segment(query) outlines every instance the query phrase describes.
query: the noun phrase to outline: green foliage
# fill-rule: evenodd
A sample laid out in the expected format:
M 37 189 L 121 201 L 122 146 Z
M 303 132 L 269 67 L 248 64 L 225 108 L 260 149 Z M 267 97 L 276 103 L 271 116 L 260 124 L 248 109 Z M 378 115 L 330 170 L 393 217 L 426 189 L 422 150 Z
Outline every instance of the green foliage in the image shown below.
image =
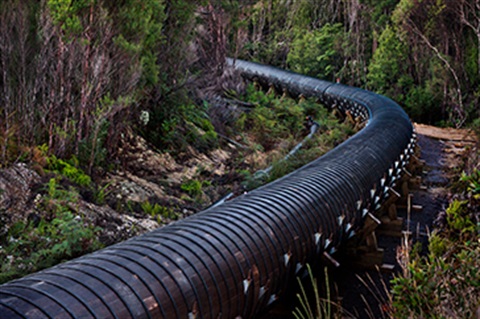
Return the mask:
M 187 92 L 176 89 L 178 85 L 186 80 L 186 78 L 190 73 L 187 69 L 189 65 L 187 61 L 190 51 L 188 48 L 195 34 L 195 29 L 198 16 L 195 16 L 195 12 L 198 7 L 198 1 L 190 0 L 181 0 L 177 1 L 167 1 L 165 10 L 162 32 L 164 40 L 154 53 L 157 60 L 154 62 L 159 65 L 160 69 L 158 86 L 154 88 L 163 94 L 170 95 L 174 90 L 176 94 L 186 95 Z M 174 104 L 177 105 L 183 103 L 181 102 Z M 172 105 L 166 105 L 167 108 Z M 157 41 L 153 37 L 152 40 Z
M 242 6 L 245 18 L 244 31 L 249 34 L 243 49 L 245 56 L 241 58 L 251 59 L 273 65 L 283 67 L 287 67 L 287 59 L 293 43 L 294 39 L 299 37 L 301 33 L 314 31 L 321 28 L 327 24 L 334 24 L 337 20 L 337 10 L 338 4 L 332 2 L 322 1 L 298 1 L 268 0 L 259 0 Z
M 343 37 L 343 29 L 341 24 L 331 24 L 327 23 L 317 30 L 309 31 L 305 31 L 305 29 L 299 29 L 295 31 L 296 36 L 292 42 L 290 50 L 287 59 L 287 63 L 292 70 L 299 73 L 326 79 L 334 80 L 336 73 L 340 70 L 342 61 L 339 52 Z
M 263 149 L 268 150 L 273 148 L 277 140 L 282 139 L 286 139 L 293 134 L 295 136 L 302 132 L 305 115 L 301 104 L 292 99 L 276 97 L 273 92 L 269 93 L 256 90 L 252 84 L 247 89 L 246 97 L 242 98 L 248 102 L 256 105 L 252 111 L 244 114 L 238 119 L 237 124 L 239 130 L 247 130 L 254 135 L 256 142 L 261 145 Z
M 164 206 L 160 205 L 156 203 L 153 204 L 148 201 L 146 201 L 141 204 L 141 207 L 145 214 L 147 214 L 151 216 L 152 217 L 156 218 L 159 223 L 161 222 L 162 218 L 175 219 L 179 216 L 175 213 L 174 209 Z
M 47 5 L 50 10 L 54 23 L 60 25 L 62 30 L 66 33 L 67 36 L 72 36 L 76 35 L 80 33 L 84 30 L 84 26 L 82 25 L 81 16 L 82 11 L 94 5 L 95 1 L 93 0 L 48 0 Z
M 71 208 L 79 196 L 74 190 L 63 190 L 53 177 L 46 186 L 46 193 L 37 204 L 37 208 L 47 212 L 46 216 L 37 221 L 33 220 L 25 222 L 20 221 L 12 225 L 8 231 L 6 238 L 2 238 L 2 249 L 0 249 L 1 271 L 0 282 L 2 283 L 54 265 L 65 260 L 74 258 L 103 247 L 96 237 L 101 229 L 87 222 L 80 216 L 75 214 Z
M 212 185 L 209 181 L 203 181 L 203 182 L 196 179 L 192 179 L 185 182 L 181 184 L 181 189 L 191 196 L 196 197 L 197 197 L 203 194 L 203 187 Z
M 252 151 L 259 151 L 263 153 L 273 150 L 271 155 L 267 156 L 267 162 L 272 164 L 268 172 L 264 171 L 265 167 L 256 167 L 262 169 L 254 174 L 246 170 L 239 171 L 243 181 L 243 186 L 248 190 L 256 188 L 263 184 L 277 179 L 314 160 L 343 141 L 354 133 L 354 129 L 347 123 L 341 123 L 325 108 L 313 99 L 301 99 L 297 101 L 286 96 L 278 97 L 273 91 L 267 92 L 257 91 L 254 86 L 250 84 L 247 88 L 245 96 L 241 98 L 255 105 L 255 108 L 239 117 L 236 123 L 236 128 L 248 134 L 249 138 L 253 139 L 250 147 Z M 308 116 L 313 117 L 320 126 L 319 132 L 303 144 L 301 149 L 286 159 L 284 158 L 296 144 L 302 141 L 311 131 L 304 126 L 304 119 Z
M 112 152 L 112 148 L 108 144 L 109 133 L 112 128 L 112 124 L 110 120 L 113 114 L 120 111 L 122 109 L 127 109 L 134 101 L 132 97 L 124 97 L 124 96 L 114 99 L 107 93 L 99 102 L 93 113 L 93 118 L 94 120 L 91 125 L 92 132 L 85 137 L 79 142 L 78 151 L 78 156 L 80 163 L 83 167 L 87 167 L 87 172 L 91 175 L 93 167 L 99 167 L 106 168 L 107 166 L 106 159 L 107 161 L 109 149 Z
M 31 146 L 48 142 L 50 152 L 61 158 L 69 158 L 72 154 L 79 158 L 83 167 L 90 173 L 95 166 L 103 166 L 107 157 L 112 157 L 118 151 L 122 133 L 128 129 L 136 109 L 137 102 L 149 94 L 152 87 L 160 83 L 163 61 L 158 57 L 165 52 L 160 47 L 165 41 L 166 4 L 164 0 L 129 0 L 121 1 L 101 0 L 64 0 L 26 1 L 6 0 L 0 7 L 0 23 L 7 34 L 6 46 L 11 52 L 1 50 L 2 62 L 8 69 L 1 68 L 9 83 L 1 83 L 3 97 L 15 92 L 21 92 L 8 102 L 9 112 L 0 112 L 0 123 L 4 121 L 3 117 L 15 114 L 7 128 L 19 127 L 19 142 Z M 107 109 L 103 109 L 106 100 L 116 101 Z M 2 98 L 0 102 L 2 109 L 6 101 Z M 178 79 L 165 76 L 176 83 Z M 129 97 L 129 101 L 121 101 L 123 97 Z M 12 25 L 12 31 L 6 29 Z
M 470 121 L 478 117 L 478 78 L 479 62 L 478 35 L 474 29 L 478 19 L 471 13 L 469 1 L 464 1 L 364 0 L 359 2 L 343 1 L 305 1 L 257 0 L 243 5 L 241 11 L 245 17 L 246 25 L 238 27 L 245 39 L 244 50 L 237 50 L 230 55 L 240 53 L 241 58 L 289 68 L 298 72 L 331 80 L 337 78 L 347 84 L 365 87 L 386 95 L 400 103 L 415 121 L 435 124 L 442 121 L 452 124 L 462 123 L 467 115 Z
M 248 32 L 252 38 L 244 45 L 244 49 L 253 60 L 265 62 L 272 65 L 281 66 L 285 65 L 286 54 L 288 51 L 288 45 L 291 41 L 292 35 L 290 23 L 286 23 L 286 19 L 290 16 L 291 12 L 289 7 L 280 0 L 267 1 L 265 0 L 259 0 L 254 3 L 248 12 Z
M 478 140 L 480 140 L 480 118 L 475 119 L 472 123 L 471 126 L 474 131 L 476 135 Z
M 245 190 L 252 190 L 257 188 L 261 186 L 267 182 L 268 176 L 260 176 L 257 174 L 253 174 L 248 170 L 241 170 L 239 173 L 243 180 L 242 184 Z
M 84 226 L 81 218 L 76 218 L 71 212 L 67 211 L 49 221 L 42 219 L 37 226 L 32 222 L 27 223 L 19 222 L 13 225 L 10 229 L 8 235 L 8 242 L 0 252 L 0 257 L 3 262 L 0 267 L 2 275 L 0 278 L 0 283 L 46 268 L 50 267 L 62 261 L 74 258 L 97 249 L 101 248 L 101 244 L 97 241 L 96 235 L 99 230 L 91 225 Z
M 436 304 L 439 303 L 439 297 L 437 284 L 434 280 L 436 273 L 446 271 L 445 263 L 440 260 L 434 260 L 434 263 L 429 263 L 420 267 L 415 263 L 410 265 L 408 269 L 411 275 L 409 278 L 405 277 L 397 277 L 392 281 L 393 287 L 393 294 L 400 297 L 395 298 L 393 304 L 397 316 L 402 317 L 410 317 L 406 314 L 414 313 L 420 315 L 429 314 L 429 310 Z
M 210 119 L 207 112 L 208 108 L 208 104 L 204 103 L 201 107 L 196 107 L 192 105 L 188 105 L 185 109 L 185 119 L 187 132 L 186 133 L 186 142 L 190 145 L 194 145 L 198 150 L 203 151 L 207 151 L 213 148 L 217 145 L 218 139 L 217 134 L 213 125 L 210 121 Z
M 390 22 L 391 15 L 394 10 L 398 4 L 399 0 L 384 0 L 380 1 L 376 0 L 363 0 L 362 2 L 368 4 L 372 11 L 370 18 L 373 23 L 374 32 L 379 30 L 383 30 Z
M 322 134 L 320 133 L 304 145 L 297 153 L 285 160 L 281 159 L 274 162 L 266 182 L 271 182 L 305 165 L 318 158 L 329 150 L 346 140 L 350 135 L 354 134 L 354 130 L 346 124 L 342 124 L 336 123 L 334 119 L 323 120 L 323 126 L 326 131 Z
M 192 103 L 178 104 L 174 101 L 171 102 L 176 106 L 164 108 L 155 108 L 150 112 L 149 121 L 142 131 L 143 134 L 146 139 L 159 147 L 166 149 L 174 153 L 178 153 L 186 150 L 188 146 L 192 146 L 201 151 L 206 151 L 215 147 L 218 143 L 218 137 L 208 115 L 208 104 L 204 104 L 197 106 Z
M 164 0 L 148 0 L 144 1 L 136 0 L 128 0 L 123 2 L 118 10 L 118 14 L 116 18 L 118 22 L 119 34 L 115 40 L 117 44 L 128 51 L 139 55 L 142 67 L 142 71 L 143 84 L 148 86 L 158 84 L 160 77 L 161 67 L 157 62 L 157 51 L 160 46 L 166 40 L 162 30 L 166 19 Z M 114 6 L 118 7 L 118 3 L 114 2 Z
M 411 54 L 407 44 L 404 40 L 398 29 L 388 24 L 378 39 L 379 45 L 377 49 L 374 53 L 369 65 L 367 78 L 369 89 L 389 97 L 401 104 L 412 118 L 417 121 L 434 123 L 440 119 L 442 114 L 439 106 L 440 102 L 437 96 L 441 91 L 444 84 L 440 79 L 443 71 L 439 66 L 437 60 L 425 61 L 424 65 L 428 66 L 431 74 L 438 75 L 432 79 L 422 79 L 422 83 L 418 83 L 410 73 L 406 57 Z
M 103 166 L 119 147 L 120 137 L 138 116 L 138 106 L 150 114 L 150 123 L 138 129 L 155 146 L 182 153 L 190 145 L 197 145 L 202 152 L 217 144 L 217 137 L 202 105 L 193 106 L 197 76 L 202 69 L 196 59 L 201 31 L 209 28 L 198 9 L 211 3 L 203 1 L 131 0 L 119 1 L 71 0 L 21 1 L 2 1 L 0 9 L 5 44 L 1 53 L 5 83 L 1 83 L 0 142 L 4 146 L 1 154 L 4 164 L 17 158 L 21 143 L 41 144 L 48 142 L 52 153 L 63 159 L 75 155 L 89 174 L 95 166 Z M 478 115 L 478 38 L 459 16 L 459 5 L 456 1 L 364 0 L 358 2 L 258 0 L 243 2 L 212 2 L 221 26 L 217 35 L 224 34 L 229 38 L 230 54 L 293 69 L 299 72 L 330 79 L 341 77 L 343 81 L 369 87 L 398 101 L 416 121 L 433 122 L 448 119 L 448 112 L 456 106 L 453 77 L 437 57 L 445 57 L 459 77 L 465 109 L 473 121 Z M 117 103 L 120 97 L 127 96 L 131 99 L 116 110 L 114 106 L 101 114 L 96 111 L 109 98 Z M 258 120 L 265 119 L 267 133 L 276 129 L 271 113 L 264 109 L 257 113 Z M 475 17 L 470 13 L 465 18 L 470 21 Z M 268 140 L 258 144 L 267 145 L 273 142 Z
M 73 156 L 69 161 L 65 160 L 59 159 L 54 155 L 52 155 L 46 159 L 48 164 L 47 168 L 52 171 L 57 173 L 67 178 L 73 182 L 83 187 L 87 187 L 91 186 L 91 178 L 81 170 L 78 166 L 79 164 L 77 159 Z
M 273 181 L 288 174 L 314 160 L 324 154 L 325 149 L 323 149 L 314 145 L 312 148 L 299 150 L 297 153 L 286 160 L 280 160 L 276 161 L 272 164 L 272 168 L 270 172 L 266 181 L 269 182 Z M 316 144 L 315 142 L 311 144 Z
M 478 39 L 476 39 L 472 34 L 466 36 L 465 52 L 464 63 L 465 69 L 469 82 L 469 84 L 473 86 L 478 84 L 479 80 L 478 77 L 480 65 L 479 67 L 478 63 L 478 58 L 480 54 L 479 50 L 479 46 L 477 44 Z
M 471 218 L 470 214 L 469 216 L 468 205 L 469 201 L 467 200 L 459 201 L 461 200 L 453 200 L 450 204 L 446 211 L 446 219 L 448 228 L 451 232 L 451 236 L 455 235 L 464 240 L 472 236 L 477 230 L 477 226 Z
M 458 194 L 459 198 L 452 201 L 446 211 L 446 222 L 443 228 L 434 232 L 429 239 L 429 251 L 427 256 L 420 256 L 418 252 L 411 252 L 402 276 L 398 276 L 392 281 L 393 307 L 393 317 L 398 318 L 471 318 L 475 317 L 480 299 L 480 278 L 477 271 L 480 266 L 480 224 L 478 220 L 478 213 L 480 206 L 479 198 L 472 196 L 476 191 L 476 183 L 480 181 L 479 174 L 476 172 L 469 176 L 465 175 L 461 178 L 465 182 L 463 192 Z
M 438 117 L 440 113 L 432 114 L 432 110 L 439 108 L 435 105 L 436 99 L 431 90 L 422 86 L 416 86 L 412 84 L 409 87 L 408 93 L 404 96 L 404 100 L 398 102 L 404 102 L 404 108 L 413 119 L 417 120 L 421 120 L 425 119 L 425 115 L 429 116 L 431 121 L 434 122 Z
M 94 203 L 98 205 L 104 205 L 106 201 L 106 197 L 108 194 L 109 193 L 108 188 L 110 187 L 111 183 L 107 183 L 105 186 L 96 185 L 93 196 L 94 198 Z
M 453 245 L 456 250 L 446 258 L 444 244 L 440 244 L 441 248 L 432 250 L 429 257 L 423 258 L 416 256 L 410 261 L 407 271 L 407 276 L 397 277 L 392 281 L 393 287 L 393 306 L 395 318 L 407 318 L 418 317 L 441 318 L 445 317 L 456 318 L 473 318 L 480 298 L 480 280 L 478 276 L 480 249 L 478 242 L 467 245 L 446 241 L 448 246 Z M 434 245 L 438 245 L 438 239 L 434 239 Z M 436 253 L 444 254 L 437 257 Z
M 476 169 L 472 172 L 472 173 L 468 175 L 464 172 L 462 174 L 460 178 L 460 181 L 468 185 L 466 186 L 467 191 L 471 192 L 475 195 L 480 194 L 480 170 Z M 477 199 L 480 199 L 480 198 L 477 197 Z
M 91 173 L 91 167 L 107 167 L 106 162 L 108 155 L 108 150 L 105 143 L 106 143 L 108 135 L 108 130 L 111 124 L 105 119 L 99 123 L 98 134 L 92 134 L 83 139 L 79 144 L 78 158 L 83 165 L 88 168 L 87 171 Z
M 397 97 L 399 90 L 401 93 L 401 86 L 399 89 L 399 84 L 401 78 L 405 73 L 406 64 L 403 62 L 407 52 L 407 49 L 405 45 L 398 36 L 394 28 L 388 25 L 383 31 L 379 38 L 379 46 L 373 55 L 371 62 L 369 66 L 368 81 L 369 87 L 381 94 L 385 94 L 393 98 Z
M 430 235 L 429 240 L 428 251 L 434 256 L 438 257 L 442 256 L 446 253 L 448 246 L 448 241 L 436 231 L 435 231 Z

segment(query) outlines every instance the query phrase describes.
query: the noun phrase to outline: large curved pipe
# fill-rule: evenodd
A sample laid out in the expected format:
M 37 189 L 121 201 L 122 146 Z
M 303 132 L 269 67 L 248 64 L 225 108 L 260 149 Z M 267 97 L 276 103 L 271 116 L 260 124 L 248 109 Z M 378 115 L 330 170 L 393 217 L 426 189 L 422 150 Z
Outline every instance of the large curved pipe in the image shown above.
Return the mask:
M 287 282 L 308 264 L 325 252 L 331 252 L 360 227 L 365 214 L 377 209 L 410 157 L 414 144 L 412 125 L 404 111 L 392 100 L 364 90 L 328 82 L 249 62 L 228 60 L 246 77 L 269 83 L 293 93 L 316 97 L 328 105 L 332 105 L 368 120 L 367 127 L 325 155 L 290 174 L 276 181 L 235 199 L 149 233 L 0 286 L 0 318 L 205 318 L 250 318 L 278 298 L 286 288 Z

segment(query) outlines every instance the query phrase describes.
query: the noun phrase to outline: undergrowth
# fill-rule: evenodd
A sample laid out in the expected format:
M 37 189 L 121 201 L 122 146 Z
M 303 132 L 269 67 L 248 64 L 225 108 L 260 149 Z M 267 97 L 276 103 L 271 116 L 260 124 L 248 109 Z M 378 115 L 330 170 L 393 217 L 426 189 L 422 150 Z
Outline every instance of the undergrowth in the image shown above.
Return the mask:
M 307 263 L 308 279 L 307 284 L 311 285 L 311 287 L 307 287 L 298 276 L 297 280 L 300 290 L 296 295 L 299 304 L 300 305 L 294 308 L 293 315 L 295 319 L 320 319 L 341 318 L 341 314 L 339 305 L 332 301 L 332 298 L 330 289 L 329 276 L 327 268 L 324 268 L 325 287 L 324 288 L 325 291 L 323 295 L 317 281 L 313 274 L 311 267 Z
M 161 205 L 157 203 L 152 203 L 148 201 L 144 201 L 146 202 L 141 203 L 141 208 L 145 214 L 149 215 L 150 216 L 156 220 L 159 224 L 163 224 L 164 219 L 170 220 L 174 220 L 178 219 L 178 215 L 173 208 Z
M 359 277 L 367 289 L 376 297 L 382 311 L 381 318 L 449 318 L 453 319 L 464 318 L 477 318 L 480 310 L 480 240 L 480 170 L 475 170 L 469 174 L 461 174 L 458 191 L 443 214 L 443 225 L 432 232 L 429 237 L 428 252 L 423 254 L 420 243 L 412 246 L 409 236 L 402 239 L 402 245 L 397 251 L 397 259 L 402 270 L 391 282 L 390 292 L 384 282 L 381 287 L 370 278 L 366 281 Z M 306 292 L 305 285 L 299 281 L 300 289 L 297 295 L 300 305 L 293 312 L 295 319 L 308 319 L 333 318 L 345 316 L 350 317 L 344 309 L 338 308 L 332 300 L 327 286 L 326 296 L 321 296 L 318 292 L 318 287 L 310 268 L 308 268 L 312 289 Z M 369 307 L 366 311 L 370 318 L 376 318 Z M 328 284 L 328 274 L 325 275 Z M 387 297 L 382 297 L 385 292 Z
M 42 212 L 42 216 L 36 213 L 31 213 L 27 221 L 18 221 L 10 227 L 5 238 L 1 238 L 0 257 L 1 263 L 0 284 L 8 281 L 42 269 L 50 267 L 60 262 L 74 258 L 102 247 L 97 236 L 101 229 L 89 223 L 74 209 L 79 196 L 78 192 L 72 187 L 66 189 L 59 185 L 56 178 L 51 178 L 45 186 L 44 195 L 38 195 L 35 201 L 35 211 Z
M 268 174 L 254 174 L 249 171 L 257 169 L 263 170 L 267 167 L 254 163 L 248 170 L 242 169 L 240 173 L 244 179 L 244 187 L 250 190 L 259 186 L 277 179 L 314 160 L 339 144 L 355 133 L 355 129 L 350 122 L 341 122 L 322 105 L 312 98 L 306 99 L 302 98 L 297 100 L 292 98 L 276 95 L 274 91 L 265 92 L 257 90 L 254 85 L 249 85 L 244 96 L 240 97 L 245 101 L 255 106 L 250 112 L 245 112 L 240 116 L 235 125 L 237 130 L 247 133 L 250 138 L 250 152 L 262 152 L 267 154 L 266 163 L 272 167 Z M 305 120 L 308 116 L 312 118 L 319 124 L 319 129 L 312 139 L 306 141 L 298 152 L 286 159 L 285 156 L 306 136 L 310 133 L 310 129 Z
M 480 172 L 476 169 L 471 175 L 463 174 L 460 181 L 463 188 L 452 200 L 445 212 L 442 227 L 432 232 L 429 239 L 428 254 L 424 256 L 420 255 L 418 247 L 414 246 L 410 251 L 408 240 L 397 256 L 402 268 L 403 272 L 392 281 L 393 309 L 393 318 L 476 318 L 480 307 L 480 277 L 479 273 L 480 263 L 480 187 Z
M 48 180 L 36 198 L 32 212 L 28 219 L 17 222 L 10 227 L 6 235 L 0 239 L 0 283 L 8 281 L 99 249 L 102 245 L 98 239 L 101 229 L 97 227 L 79 212 L 78 204 L 81 197 L 101 205 L 105 204 L 109 184 L 100 188 L 94 175 L 85 172 L 91 172 L 91 167 L 87 167 L 76 156 L 71 156 L 67 159 L 53 155 L 45 144 L 32 148 L 27 155 Z M 240 116 L 233 129 L 236 132 L 240 131 L 249 147 L 239 158 L 238 175 L 244 177 L 244 188 L 253 189 L 253 183 L 265 183 L 276 179 L 317 158 L 344 140 L 355 131 L 349 123 L 341 123 L 322 106 L 312 99 L 303 99 L 297 100 L 255 90 L 252 84 L 243 98 L 247 103 L 254 104 L 254 108 Z M 158 145 L 178 145 L 177 152 L 184 151 L 188 145 L 196 145 L 198 150 L 209 150 L 218 144 L 217 136 L 206 114 L 206 104 L 200 111 L 190 105 L 171 112 L 179 112 L 170 118 L 155 119 L 158 114 L 150 114 L 151 125 L 161 123 Z M 213 189 L 212 183 L 199 174 L 183 181 L 179 187 L 183 198 L 187 203 L 202 203 L 207 199 L 206 193 Z M 159 223 L 179 219 L 176 209 L 150 201 L 138 202 L 138 209 Z M 261 168 L 256 162 L 245 165 L 244 158 L 254 152 L 267 154 L 266 164 L 273 165 L 270 174 L 259 182 L 247 168 L 254 170 Z M 282 158 L 311 131 L 305 124 L 305 116 L 311 116 L 320 124 L 320 130 L 302 148 L 298 153 L 287 160 Z

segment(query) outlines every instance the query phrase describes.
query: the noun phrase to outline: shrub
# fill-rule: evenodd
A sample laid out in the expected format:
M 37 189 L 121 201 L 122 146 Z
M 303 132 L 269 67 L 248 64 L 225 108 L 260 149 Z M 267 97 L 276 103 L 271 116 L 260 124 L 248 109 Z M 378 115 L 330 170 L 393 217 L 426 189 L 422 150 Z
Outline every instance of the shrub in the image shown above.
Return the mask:
M 195 179 L 192 179 L 185 182 L 181 185 L 181 189 L 191 196 L 195 197 L 199 196 L 203 193 L 202 188 L 204 184 L 200 181 Z
M 54 265 L 60 262 L 74 258 L 103 247 L 97 237 L 101 229 L 85 221 L 80 215 L 76 215 L 69 206 L 77 200 L 79 195 L 73 189 L 67 190 L 61 189 L 53 177 L 46 186 L 46 194 L 37 202 L 37 208 L 48 213 L 42 217 L 34 215 L 26 222 L 20 221 L 11 226 L 6 237 L 2 239 L 2 249 L 0 249 L 1 271 L 0 282 L 2 283 Z
M 471 175 L 463 175 L 461 179 L 465 182 L 463 186 L 463 191 L 451 202 L 446 210 L 445 222 L 442 228 L 434 232 L 429 239 L 429 251 L 427 256 L 421 256 L 417 253 L 412 252 L 404 265 L 404 271 L 402 276 L 397 276 L 392 282 L 393 306 L 394 318 L 475 318 L 480 300 L 480 278 L 477 273 L 480 266 L 480 218 L 479 214 L 480 202 L 477 196 L 478 190 L 476 186 L 480 179 L 477 171 Z
M 165 109 L 161 108 L 155 109 L 150 112 L 149 121 L 141 130 L 142 135 L 151 143 L 175 153 L 178 153 L 186 150 L 188 146 L 192 146 L 201 151 L 206 151 L 213 148 L 217 145 L 217 135 L 207 113 L 208 105 L 204 104 L 200 106 L 197 106 L 185 99 L 182 103 L 173 99 L 170 103 L 177 106 Z
M 301 29 L 295 31 L 296 36 L 291 45 L 290 51 L 287 58 L 287 63 L 293 71 L 315 77 L 333 80 L 337 72 L 340 70 L 342 63 L 340 54 L 341 44 L 343 36 L 343 29 L 341 24 L 333 24 L 327 23 L 318 30 L 308 31 Z
M 147 214 L 158 219 L 157 220 L 160 224 L 162 218 L 176 219 L 178 216 L 173 209 L 165 206 L 160 205 L 156 203 L 153 204 L 148 201 L 144 201 L 141 205 L 142 210 Z
M 67 178 L 80 186 L 87 187 L 91 186 L 91 178 L 86 174 L 81 169 L 77 167 L 78 165 L 78 160 L 73 156 L 69 161 L 58 159 L 55 155 L 51 155 L 51 156 L 47 158 L 47 168 L 50 170 Z

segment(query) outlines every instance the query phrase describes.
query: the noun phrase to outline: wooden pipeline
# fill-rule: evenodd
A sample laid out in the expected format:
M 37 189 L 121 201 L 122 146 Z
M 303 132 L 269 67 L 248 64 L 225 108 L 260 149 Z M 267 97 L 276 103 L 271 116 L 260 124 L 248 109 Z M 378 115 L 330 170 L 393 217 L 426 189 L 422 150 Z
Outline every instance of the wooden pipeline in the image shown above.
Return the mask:
M 217 206 L 149 233 L 0 286 L 0 318 L 189 318 L 250 318 L 275 301 L 285 291 L 288 282 L 303 270 L 305 265 L 333 252 L 339 245 L 362 227 L 366 216 L 371 216 L 391 194 L 390 189 L 395 185 L 413 153 L 415 138 L 412 125 L 406 113 L 392 100 L 374 93 L 336 83 L 332 83 L 250 62 L 228 60 L 245 78 L 273 86 L 279 91 L 287 91 L 293 96 L 315 97 L 325 104 L 368 122 L 363 129 L 330 152 L 281 179 Z

